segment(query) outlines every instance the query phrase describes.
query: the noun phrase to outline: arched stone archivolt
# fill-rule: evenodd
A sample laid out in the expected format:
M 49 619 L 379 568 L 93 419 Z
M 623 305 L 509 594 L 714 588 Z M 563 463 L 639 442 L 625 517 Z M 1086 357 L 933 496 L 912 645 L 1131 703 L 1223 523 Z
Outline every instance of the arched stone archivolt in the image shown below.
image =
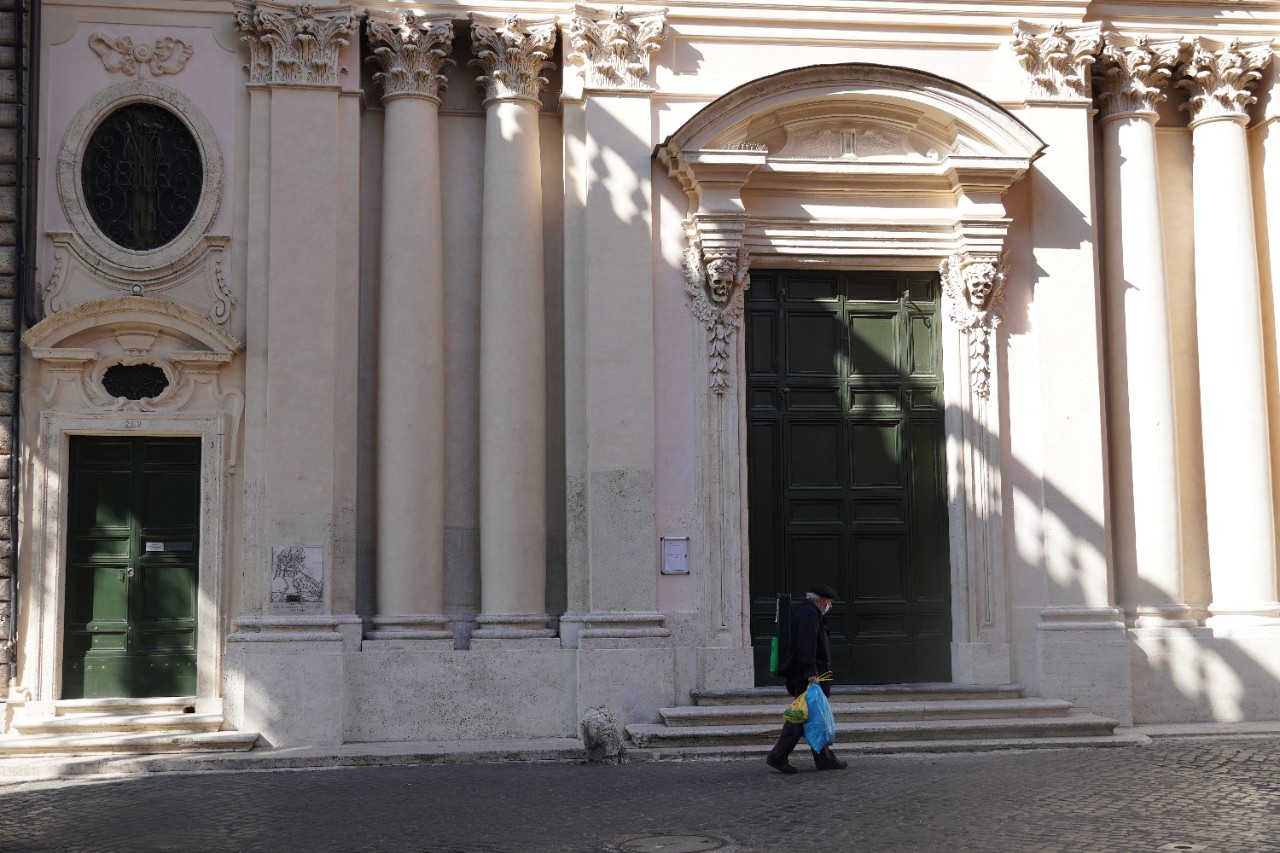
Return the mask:
M 952 331 L 945 343 L 947 454 L 952 571 L 954 675 L 958 680 L 1003 681 L 1010 677 L 1001 523 L 998 351 L 992 344 L 1002 302 L 1005 277 L 1002 255 L 1009 224 L 1002 197 L 1044 149 L 1044 142 L 998 104 L 960 83 L 917 70 L 856 63 L 794 69 L 751 82 L 709 104 L 660 145 L 656 155 L 689 196 L 686 292 L 703 341 L 697 350 L 706 391 L 697 398 L 699 458 L 700 527 L 707 530 L 702 605 L 712 617 L 708 646 L 738 651 L 743 680 L 750 679 L 745 437 L 740 428 L 745 405 L 743 385 L 742 300 L 750 266 L 941 269 Z
M 226 374 L 244 345 L 211 320 L 174 302 L 143 297 L 112 297 L 75 304 L 33 326 L 23 335 L 23 344 L 36 369 L 24 383 L 22 410 L 30 460 L 28 518 L 31 540 L 29 572 L 32 603 L 27 631 L 35 638 L 18 692 L 39 703 L 59 699 L 61 668 L 66 554 L 65 503 L 70 471 L 69 440 L 74 435 L 185 436 L 201 440 L 199 608 L 197 618 L 197 694 L 209 709 L 217 700 L 228 521 L 225 500 L 227 478 L 235 474 L 244 398 L 237 381 Z M 113 396 L 102 379 L 116 365 L 151 365 L 165 377 L 164 388 L 152 397 Z

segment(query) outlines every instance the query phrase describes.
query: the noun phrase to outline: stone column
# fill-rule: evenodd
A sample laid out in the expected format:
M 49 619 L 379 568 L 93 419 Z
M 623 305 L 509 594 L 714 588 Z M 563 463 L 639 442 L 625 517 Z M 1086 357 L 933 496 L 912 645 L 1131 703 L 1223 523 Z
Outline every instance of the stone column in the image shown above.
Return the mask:
M 1182 591 L 1182 560 L 1172 352 L 1155 136 L 1156 106 L 1166 98 L 1162 91 L 1182 50 L 1175 40 L 1128 39 L 1109 33 L 1105 38 L 1102 61 L 1094 77 L 1100 91 L 1102 142 L 1106 332 L 1113 536 L 1118 597 L 1129 623 L 1138 627 L 1195 625 Z
M 1196 297 L 1207 518 L 1212 595 L 1208 625 L 1274 623 L 1280 616 L 1276 585 L 1275 537 L 1257 248 L 1246 131 L 1248 106 L 1256 100 L 1250 92 L 1271 57 L 1271 42 L 1221 45 L 1197 38 L 1187 61 L 1179 68 L 1180 86 L 1187 89 L 1192 131 Z
M 1102 42 L 1098 25 L 1038 27 L 1020 22 L 1014 27 L 1014 49 L 1031 82 L 1023 120 L 1049 147 L 1029 170 L 1029 201 L 1035 214 L 1029 228 L 1036 279 L 1032 282 L 1035 316 L 1053 318 L 1033 327 L 1040 365 L 1039 420 L 1042 432 L 1038 477 L 1044 590 L 1037 629 L 1037 654 L 1043 695 L 1068 699 L 1081 707 L 1127 722 L 1132 720 L 1129 652 L 1122 613 L 1114 604 L 1107 531 L 1107 487 L 1100 297 L 1095 216 L 1092 99 L 1089 95 L 1089 69 Z
M 478 79 L 486 95 L 481 283 L 480 492 L 481 608 L 471 645 L 503 644 L 552 637 L 545 605 L 546 571 L 546 436 L 545 331 L 542 196 L 539 133 L 540 96 L 557 34 L 554 20 L 526 23 L 514 15 L 503 19 L 472 13 L 473 66 L 483 72 Z
M 346 51 L 357 28 L 355 7 L 261 2 L 237 3 L 234 26 L 249 49 L 249 218 L 246 247 L 250 302 L 246 317 L 246 409 L 244 465 L 245 550 L 242 612 L 235 616 L 223 663 L 225 709 L 231 726 L 259 731 L 274 745 L 341 743 L 343 738 L 344 652 L 359 650 L 361 618 L 355 614 L 354 580 L 357 422 L 355 405 L 357 243 L 359 140 L 354 91 L 344 90 L 339 70 L 356 59 L 356 50 Z M 272 684 L 269 694 L 255 685 Z
M 382 85 L 384 111 L 380 280 L 378 304 L 376 602 L 372 639 L 427 641 L 453 646 L 444 613 L 444 545 L 445 437 L 444 290 L 438 112 L 453 35 L 452 18 L 422 19 L 413 14 L 369 11 L 367 30 L 369 46 L 380 69 L 374 79 Z

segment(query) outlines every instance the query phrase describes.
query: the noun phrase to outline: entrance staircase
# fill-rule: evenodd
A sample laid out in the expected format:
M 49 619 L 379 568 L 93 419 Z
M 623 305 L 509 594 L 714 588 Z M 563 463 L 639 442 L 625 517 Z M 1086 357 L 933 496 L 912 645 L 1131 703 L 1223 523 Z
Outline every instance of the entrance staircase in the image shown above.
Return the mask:
M 1021 685 L 964 685 L 947 683 L 873 686 L 835 686 L 830 698 L 837 725 L 836 752 L 919 752 L 966 751 L 1053 746 L 1096 746 L 1127 745 L 1131 740 L 1114 735 L 1118 721 L 1093 714 L 1073 712 L 1070 701 L 1025 697 Z M 661 724 L 628 724 L 629 757 L 634 760 L 666 760 L 763 756 L 775 742 L 783 722 L 782 713 L 791 700 L 782 687 L 762 687 L 749 689 L 694 691 L 694 705 L 660 709 Z
M 63 700 L 55 703 L 53 716 L 28 714 L 25 708 L 16 709 L 9 733 L 0 737 L 0 758 L 30 756 L 177 753 L 251 750 L 258 739 L 258 733 L 223 730 L 224 720 L 222 714 L 196 714 L 194 697 L 164 697 L 160 698 Z

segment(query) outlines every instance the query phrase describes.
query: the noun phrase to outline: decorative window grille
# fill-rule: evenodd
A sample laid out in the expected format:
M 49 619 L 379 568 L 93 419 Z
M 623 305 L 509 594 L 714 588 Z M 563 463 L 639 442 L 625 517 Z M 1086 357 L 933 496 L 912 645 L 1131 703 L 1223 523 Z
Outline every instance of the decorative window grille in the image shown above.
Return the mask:
M 170 111 L 151 103 L 133 103 L 114 111 L 94 130 L 83 158 L 80 181 L 91 217 L 107 238 L 123 248 L 146 252 L 166 245 L 180 235 L 194 215 L 201 194 L 203 175 L 202 162 L 195 138 L 182 121 Z
M 131 365 L 115 365 L 107 369 L 103 375 L 102 384 L 106 391 L 113 397 L 123 397 L 130 400 L 151 399 L 159 396 L 169 385 L 168 379 L 160 368 L 153 364 L 143 363 Z

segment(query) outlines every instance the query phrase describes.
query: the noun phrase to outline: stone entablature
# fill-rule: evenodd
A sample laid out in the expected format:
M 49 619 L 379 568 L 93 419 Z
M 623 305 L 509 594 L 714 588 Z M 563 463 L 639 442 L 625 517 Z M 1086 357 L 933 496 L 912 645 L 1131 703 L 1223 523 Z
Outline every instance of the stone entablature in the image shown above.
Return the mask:
M 382 87 L 384 100 L 400 96 L 424 97 L 438 101 L 446 85 L 445 69 L 456 63 L 449 57 L 453 42 L 453 19 L 448 17 L 424 18 L 411 12 L 389 13 L 369 10 L 367 20 L 367 38 L 372 56 L 367 59 L 381 68 L 373 77 Z
M 472 12 L 471 21 L 474 58 L 468 65 L 482 72 L 477 80 L 487 102 L 500 99 L 527 100 L 540 104 L 541 93 L 549 81 L 540 74 L 554 65 L 550 60 L 556 39 L 556 22 L 552 19 L 526 22 L 515 14 L 503 18 Z
M 252 3 L 242 2 L 235 5 L 235 29 L 250 49 L 250 84 L 255 85 L 293 85 L 336 86 L 341 68 L 338 62 L 339 51 L 348 44 L 357 26 L 357 10 L 349 5 L 317 6 L 310 3 L 284 4 L 261 1 Z

